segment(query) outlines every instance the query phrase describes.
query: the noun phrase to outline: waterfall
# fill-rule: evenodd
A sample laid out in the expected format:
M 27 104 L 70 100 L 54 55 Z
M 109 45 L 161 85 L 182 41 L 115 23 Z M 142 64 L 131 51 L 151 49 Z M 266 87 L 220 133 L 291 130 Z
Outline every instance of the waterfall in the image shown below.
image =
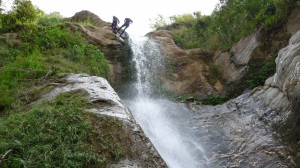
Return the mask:
M 149 138 L 159 153 L 170 168 L 190 168 L 209 167 L 209 161 L 205 154 L 205 151 L 202 146 L 198 143 L 197 138 L 200 138 L 194 135 L 189 127 L 186 119 L 191 117 L 191 112 L 182 104 L 173 102 L 166 99 L 159 98 L 156 87 L 160 87 L 160 77 L 164 70 L 165 66 L 164 67 L 165 62 L 159 46 L 156 42 L 145 37 L 135 37 L 128 40 L 133 53 L 132 61 L 135 66 L 136 78 L 132 87 L 134 87 L 136 92 L 134 97 L 129 98 L 123 97 L 122 98 L 132 112 L 135 119 Z M 128 89 L 128 91 L 132 91 L 132 89 Z
M 138 97 L 143 96 L 141 97 L 146 97 L 151 95 L 155 93 L 154 85 L 159 81 L 159 74 L 163 71 L 164 67 L 164 61 L 162 56 L 161 58 L 161 52 L 159 48 L 159 45 L 153 41 L 149 40 L 145 37 L 139 37 L 141 38 L 136 38 L 130 39 L 130 45 L 133 52 L 133 62 L 135 63 L 136 73 L 136 82 L 134 85 L 138 92 Z

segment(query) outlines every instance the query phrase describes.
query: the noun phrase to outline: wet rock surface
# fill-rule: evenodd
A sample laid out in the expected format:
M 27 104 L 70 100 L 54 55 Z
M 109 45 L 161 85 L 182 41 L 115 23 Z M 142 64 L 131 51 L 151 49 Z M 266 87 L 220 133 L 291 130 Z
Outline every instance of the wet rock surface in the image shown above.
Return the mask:
M 131 141 L 130 146 L 132 154 L 118 163 L 113 163 L 107 167 L 114 168 L 120 167 L 141 168 L 147 167 L 151 168 L 155 168 L 166 167 L 166 165 L 150 141 L 145 135 L 140 126 L 136 123 L 127 107 L 122 102 L 117 94 L 107 81 L 106 79 L 99 77 L 95 76 L 91 76 L 84 74 L 70 74 L 63 80 L 66 81 L 56 85 L 57 87 L 48 93 L 42 96 L 42 97 L 39 101 L 53 98 L 62 93 L 67 92 L 78 90 L 82 90 L 86 91 L 89 95 L 89 100 L 93 103 L 96 108 L 86 109 L 87 111 L 97 115 L 112 117 L 119 119 L 122 123 L 123 133 L 127 135 Z
M 273 168 L 278 167 L 296 167 L 291 159 L 290 161 L 287 147 L 282 144 L 279 138 L 277 138 L 276 132 L 273 128 L 273 124 L 281 123 L 287 116 L 289 112 L 273 109 L 265 105 L 265 104 L 262 100 L 267 98 L 264 96 L 268 89 L 261 88 L 242 95 L 222 105 L 214 106 L 202 106 L 190 104 L 190 107 L 193 111 L 193 118 L 189 119 L 189 124 L 193 123 L 193 128 L 192 132 L 197 135 L 197 139 L 202 145 L 207 154 L 208 162 L 207 167 L 268 167 Z M 278 108 L 283 109 L 288 108 L 288 104 L 283 104 Z
M 164 55 L 168 60 L 169 66 L 174 67 L 173 69 L 167 69 L 169 72 L 162 76 L 162 84 L 165 89 L 178 93 L 183 94 L 188 94 L 202 98 L 206 98 L 210 95 L 220 94 L 223 92 L 222 81 L 215 77 L 211 77 L 210 74 L 211 72 L 209 67 L 213 60 L 214 52 L 207 51 L 199 49 L 195 49 L 185 50 L 178 47 L 173 40 L 173 36 L 171 32 L 166 30 L 158 30 L 147 34 L 148 37 L 156 41 L 161 45 L 162 51 Z
M 204 105 L 197 105 L 196 103 L 184 104 L 172 103 L 165 100 L 157 100 L 163 110 L 163 118 L 168 119 L 168 122 L 173 123 L 172 128 L 179 132 L 180 138 L 182 142 L 192 155 L 190 157 L 197 161 L 191 167 L 198 167 L 209 168 L 214 167 L 218 168 L 225 167 L 231 168 L 238 167 L 249 168 L 253 167 L 274 168 L 295 168 L 300 167 L 299 159 L 300 153 L 299 149 L 300 113 L 299 109 L 300 91 L 299 83 L 300 75 L 300 31 L 293 35 L 289 41 L 288 45 L 280 50 L 276 59 L 276 73 L 266 81 L 264 86 L 258 87 L 239 96 L 221 105 L 214 106 Z M 150 120 L 149 116 L 144 122 Z M 142 113 L 142 109 L 137 113 Z M 149 107 L 151 103 L 147 103 Z M 167 125 L 167 121 L 163 124 Z
M 298 159 L 299 155 L 299 132 L 300 128 L 299 124 L 299 106 L 300 92 L 299 88 L 300 70 L 299 66 L 300 64 L 300 30 L 289 40 L 289 45 L 279 51 L 278 57 L 276 59 L 276 74 L 265 81 L 265 86 L 258 87 L 244 94 L 221 105 L 213 106 L 209 106 L 190 104 L 188 106 L 193 112 L 184 118 L 189 122 L 180 121 L 190 129 L 191 133 L 197 135 L 196 142 L 202 145 L 208 159 L 206 167 L 268 167 L 272 168 L 281 167 L 295 168 L 300 166 Z M 184 117 L 178 117 L 179 119 Z
M 268 87 L 261 87 L 248 92 L 221 105 L 214 106 L 204 105 L 197 105 L 196 103 L 184 104 L 173 103 L 166 100 L 157 100 L 156 104 L 161 106 L 161 112 L 164 114 L 159 114 L 160 118 L 165 118 L 164 126 L 160 130 L 170 129 L 172 137 L 166 137 L 160 141 L 170 140 L 160 147 L 158 151 L 165 146 L 172 145 L 173 141 L 172 138 L 177 139 L 191 155 L 187 157 L 194 163 L 182 162 L 175 167 L 227 168 L 239 167 L 248 168 L 253 167 L 280 168 L 299 167 L 295 162 L 296 158 L 291 153 L 289 147 L 283 143 L 279 133 L 275 130 L 277 124 L 282 124 L 289 115 L 290 104 L 286 97 L 283 96 L 279 99 L 283 100 L 281 104 L 276 104 L 271 107 L 265 102 L 274 102 L 278 99 L 271 96 L 280 92 L 276 89 Z M 150 127 L 152 122 L 160 119 L 152 119 L 147 116 L 147 120 L 143 122 Z M 170 150 L 175 151 L 183 146 L 173 146 Z M 147 102 L 148 110 L 151 109 L 151 103 Z M 156 128 L 145 128 L 151 130 Z M 171 125 L 171 128 L 165 128 Z M 142 113 L 141 109 L 138 113 Z

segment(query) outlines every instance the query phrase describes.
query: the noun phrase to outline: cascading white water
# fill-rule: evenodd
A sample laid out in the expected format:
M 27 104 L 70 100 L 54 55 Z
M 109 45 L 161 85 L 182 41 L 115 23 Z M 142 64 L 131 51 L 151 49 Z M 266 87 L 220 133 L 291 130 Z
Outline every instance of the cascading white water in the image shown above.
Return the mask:
M 144 131 L 154 145 L 157 150 L 170 168 L 191 168 L 208 167 L 209 162 L 201 145 L 197 143 L 197 137 L 193 135 L 185 120 L 187 118 L 191 116 L 191 112 L 181 104 L 172 102 L 165 99 L 152 98 L 156 91 L 154 85 L 157 87 L 160 75 L 163 71 L 164 65 L 164 61 L 158 44 L 151 40 L 145 37 L 141 37 L 139 38 L 130 38 L 129 42 L 133 52 L 133 60 L 135 64 L 136 72 L 136 81 L 134 85 L 137 91 L 136 96 L 129 99 L 123 98 L 132 112 L 136 120 L 141 126 Z

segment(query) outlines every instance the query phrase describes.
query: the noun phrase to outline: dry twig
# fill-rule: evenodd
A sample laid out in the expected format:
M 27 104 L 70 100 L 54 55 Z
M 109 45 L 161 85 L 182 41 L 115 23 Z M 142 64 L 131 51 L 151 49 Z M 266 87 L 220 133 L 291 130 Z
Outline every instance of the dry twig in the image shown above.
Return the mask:
M 13 150 L 11 149 L 7 151 L 3 154 L 5 155 L 1 155 L 3 156 L 0 158 L 0 166 L 8 154 Z

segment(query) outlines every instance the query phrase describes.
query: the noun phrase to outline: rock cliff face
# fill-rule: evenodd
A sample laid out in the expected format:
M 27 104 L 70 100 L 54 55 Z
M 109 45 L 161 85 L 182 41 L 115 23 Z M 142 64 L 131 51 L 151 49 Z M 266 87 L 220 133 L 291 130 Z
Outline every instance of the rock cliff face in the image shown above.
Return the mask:
M 163 84 L 166 89 L 178 92 L 178 93 L 191 94 L 200 98 L 204 98 L 210 95 L 226 95 L 230 97 L 234 97 L 242 93 L 242 91 L 246 89 L 245 81 L 249 74 L 250 69 L 260 68 L 268 62 L 273 62 L 277 56 L 278 51 L 287 45 L 290 37 L 300 29 L 300 24 L 297 23 L 300 16 L 300 7 L 297 7 L 292 13 L 288 19 L 286 24 L 273 30 L 266 30 L 261 28 L 249 36 L 241 40 L 231 48 L 230 52 L 225 52 L 217 51 L 215 52 L 203 51 L 199 49 L 183 50 L 175 45 L 171 32 L 164 30 L 155 31 L 147 34 L 147 36 L 156 40 L 161 44 L 163 51 L 166 57 L 169 58 L 170 62 L 175 68 L 174 72 L 166 77 L 164 77 L 164 82 Z M 216 74 L 216 70 L 219 74 Z
M 299 150 L 300 135 L 299 137 L 300 125 L 300 82 L 299 84 L 300 76 L 300 30 L 290 39 L 288 46 L 280 50 L 276 59 L 276 73 L 266 81 L 265 85 L 274 88 L 276 88 L 281 91 L 273 96 L 279 97 L 281 93 L 289 99 L 290 107 L 289 112 L 287 116 L 282 123 L 278 124 L 277 127 L 281 134 L 283 141 L 290 146 L 290 151 L 292 151 L 294 155 L 299 155 L 300 151 Z M 273 101 L 273 104 L 277 104 L 281 102 L 275 101 Z M 297 164 L 299 167 L 300 163 L 297 159 Z
M 168 58 L 169 62 L 174 69 L 167 71 L 171 71 L 171 75 L 167 74 L 163 76 L 163 87 L 169 90 L 174 91 L 178 93 L 184 94 L 188 93 L 206 99 L 207 95 L 216 94 L 221 94 L 223 90 L 223 86 L 221 80 L 216 78 L 212 79 L 211 78 L 210 64 L 212 64 L 214 54 L 213 52 L 205 51 L 198 49 L 184 50 L 176 46 L 172 36 L 171 32 L 164 30 L 160 30 L 154 32 L 148 33 L 147 36 L 153 39 L 158 41 L 161 45 L 164 55 Z
M 269 62 L 274 62 L 274 60 L 277 56 L 278 51 L 282 48 L 288 44 L 288 40 L 291 36 L 291 33 L 287 31 L 286 26 L 281 27 L 273 30 L 266 30 L 261 28 L 249 36 L 241 40 L 235 45 L 231 48 L 230 52 L 225 52 L 218 54 L 214 55 L 214 61 L 221 71 L 223 75 L 226 80 L 226 91 L 228 95 L 238 95 L 246 88 L 245 81 L 249 76 L 251 71 L 260 69 Z
M 100 77 L 93 76 L 89 76 L 85 74 L 71 74 L 66 77 L 61 84 L 47 94 L 43 95 L 40 101 L 56 97 L 60 93 L 78 90 L 83 90 L 88 92 L 90 102 L 97 108 L 86 109 L 87 112 L 97 115 L 116 118 L 119 119 L 122 124 L 123 131 L 122 135 L 116 135 L 116 137 L 129 137 L 129 141 L 122 139 L 119 141 L 126 141 L 128 146 L 131 150 L 130 155 L 123 159 L 118 163 L 112 163 L 106 167 L 112 168 L 127 167 L 131 168 L 147 167 L 151 168 L 166 167 L 166 165 L 150 141 L 136 122 L 132 116 L 129 110 L 120 99 L 117 94 L 111 86 L 110 83 L 114 86 L 120 85 L 121 79 L 124 72 L 124 67 L 127 67 L 126 63 L 130 60 L 129 56 L 131 51 L 128 44 L 114 34 L 111 29 L 111 24 L 102 20 L 96 15 L 88 11 L 80 11 L 71 18 L 71 22 L 65 24 L 69 29 L 75 32 L 81 32 L 89 43 L 96 45 L 103 52 L 105 57 L 109 62 L 110 74 L 109 83 L 107 80 Z M 85 25 L 85 22 L 92 23 L 93 26 Z
M 93 76 L 89 76 L 85 74 L 69 74 L 58 86 L 48 93 L 42 96 L 42 97 L 39 101 L 46 99 L 51 99 L 62 93 L 67 92 L 78 90 L 82 90 L 87 92 L 89 96 L 88 98 L 90 102 L 94 105 L 92 109 L 86 109 L 86 111 L 95 114 L 95 116 L 99 115 L 103 116 L 112 117 L 119 119 L 122 124 L 123 132 L 121 137 L 128 137 L 129 141 L 127 145 L 130 146 L 131 151 L 131 155 L 124 158 L 118 163 L 109 165 L 107 166 L 113 168 L 126 167 L 130 167 L 134 168 L 139 167 L 149 167 L 151 168 L 166 167 L 165 163 L 155 149 L 149 140 L 145 135 L 138 124 L 134 120 L 129 110 L 127 109 L 114 90 L 107 81 L 106 79 L 99 77 Z M 115 138 L 120 136 L 116 133 L 115 133 Z
M 299 114 L 300 86 L 299 88 L 300 70 L 300 29 L 295 35 L 291 37 L 287 46 L 279 51 L 276 61 L 276 73 L 266 81 L 264 86 L 258 87 L 227 102 L 221 105 L 215 106 L 201 106 L 190 104 L 190 108 L 194 110 L 195 114 L 189 123 L 194 123 L 198 129 L 194 132 L 200 135 L 199 139 L 205 146 L 205 150 L 209 151 L 210 163 L 214 167 L 224 166 L 229 167 L 284 167 L 295 168 L 300 166 L 298 157 L 300 153 L 299 149 L 299 133 L 300 127 L 299 123 L 300 119 Z
M 110 82 L 113 86 L 117 86 L 121 81 L 121 74 L 126 66 L 126 60 L 129 60 L 130 53 L 130 49 L 128 45 L 124 45 L 124 40 L 116 36 L 112 31 L 111 27 L 111 23 L 106 22 L 102 20 L 96 15 L 88 11 L 82 11 L 75 14 L 71 19 L 73 22 L 65 24 L 72 30 L 75 31 L 82 32 L 88 42 L 95 45 L 99 47 L 99 48 L 104 54 L 105 58 L 109 61 L 110 69 Z M 81 22 L 89 21 L 95 26 L 88 26 L 80 23 Z
M 298 158 L 300 154 L 300 138 L 299 134 L 300 128 L 300 86 L 299 82 L 300 76 L 300 26 L 298 22 L 300 11 L 299 6 L 289 18 L 286 25 L 275 30 L 269 30 L 259 29 L 248 37 L 243 39 L 231 48 L 230 52 L 211 52 L 198 49 L 183 50 L 176 46 L 170 32 L 162 30 L 146 34 L 160 43 L 165 56 L 169 59 L 171 65 L 175 67 L 168 76 L 163 76 L 163 87 L 181 93 L 186 93 L 205 98 L 210 95 L 239 94 L 243 89 L 243 83 L 250 68 L 262 62 L 276 60 L 276 73 L 271 77 L 267 79 L 264 86 L 258 87 L 239 96 L 221 105 L 213 106 L 208 106 L 189 104 L 189 108 L 193 110 L 193 114 L 186 118 L 182 122 L 193 125 L 194 134 L 202 138 L 198 139 L 204 146 L 209 162 L 207 167 L 280 167 L 288 167 L 295 168 L 300 166 L 300 162 Z M 125 106 L 116 98 L 116 102 L 106 99 L 113 104 L 120 113 L 107 113 L 109 109 L 104 110 L 98 109 L 89 109 L 90 112 L 107 115 L 119 116 L 124 122 L 128 132 L 132 139 L 132 143 L 142 147 L 134 148 L 136 155 L 132 158 L 127 158 L 112 167 L 121 167 L 125 165 L 132 167 L 164 167 L 165 165 L 147 138 L 135 131 L 139 127 L 135 125 L 131 116 L 126 109 L 120 110 L 120 106 Z M 97 44 L 106 56 L 110 60 L 114 82 L 118 81 L 122 68 L 119 58 L 122 54 L 127 55 L 124 51 L 129 52 L 118 38 L 114 37 L 108 25 L 102 27 L 84 26 L 72 23 L 68 25 L 75 30 L 79 30 L 83 32 L 91 43 Z M 212 77 L 215 66 L 224 78 Z M 95 90 L 90 88 L 91 96 Z M 145 149 L 146 153 L 141 152 Z M 80 78 L 79 74 L 76 79 Z
M 300 78 L 300 27 L 299 23 L 300 11 L 299 5 L 289 17 L 285 25 L 273 30 L 269 30 L 259 29 L 250 36 L 243 39 L 231 48 L 230 52 L 219 52 L 211 53 L 198 50 L 182 50 L 175 45 L 172 39 L 172 34 L 167 31 L 157 31 L 147 34 L 152 38 L 158 41 L 162 46 L 164 53 L 178 69 L 173 72 L 173 77 L 165 79 L 165 87 L 172 90 L 178 90 L 185 93 L 195 93 L 200 92 L 204 95 L 228 93 L 232 93 L 236 90 L 243 90 L 242 84 L 247 77 L 248 70 L 255 65 L 263 65 L 259 63 L 273 60 L 276 64 L 276 73 L 266 80 L 264 86 L 257 87 L 221 105 L 213 106 L 197 105 L 191 102 L 188 106 L 194 113 L 182 121 L 192 125 L 192 132 L 199 137 L 198 140 L 203 145 L 209 161 L 206 167 L 265 167 L 280 168 L 284 167 L 295 168 L 300 167 L 299 155 L 300 155 Z M 220 81 L 220 87 L 213 85 L 206 74 L 210 71 L 207 63 L 212 63 L 218 66 L 227 82 Z M 203 82 L 199 82 L 197 90 L 193 92 L 185 89 L 168 86 L 173 82 L 175 86 L 177 81 L 180 84 L 186 80 L 193 80 L 196 78 Z M 193 57 L 190 52 L 196 52 L 198 60 Z M 189 73 L 184 73 L 188 67 L 192 67 Z M 189 74 L 197 74 L 191 78 Z M 197 64 L 197 69 L 192 65 Z M 211 88 L 203 90 L 199 88 Z M 186 81 L 185 85 L 191 84 Z M 194 87 L 194 85 L 189 85 L 189 87 Z M 213 57 L 208 58 L 204 56 Z M 219 90 L 217 88 L 223 88 Z

